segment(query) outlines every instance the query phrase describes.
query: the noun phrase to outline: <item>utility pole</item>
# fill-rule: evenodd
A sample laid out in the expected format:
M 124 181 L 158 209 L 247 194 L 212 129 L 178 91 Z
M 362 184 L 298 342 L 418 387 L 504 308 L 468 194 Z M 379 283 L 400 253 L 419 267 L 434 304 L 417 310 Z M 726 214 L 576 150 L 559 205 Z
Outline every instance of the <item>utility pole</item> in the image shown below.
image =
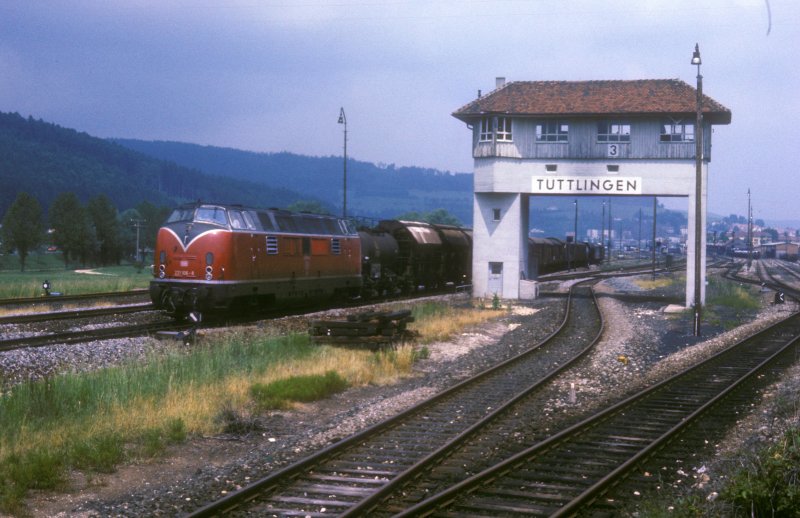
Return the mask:
M 611 264 L 612 247 L 613 241 L 612 243 L 613 222 L 612 215 L 611 202 L 610 197 L 608 203 L 609 207 L 609 211 L 608 218 L 609 223 L 608 228 L 608 263 Z
M 653 197 L 653 216 L 652 239 L 652 274 L 653 280 L 655 280 L 656 268 L 657 264 L 656 259 L 656 234 L 657 232 L 656 227 L 657 205 L 657 197 Z
M 140 245 L 139 247 L 140 239 L 139 241 L 140 235 L 140 230 L 147 221 L 143 219 L 130 219 L 131 223 L 136 230 L 136 263 L 140 262 Z
M 601 226 L 600 241 L 601 247 L 605 255 L 605 249 L 604 251 L 605 243 L 605 209 L 606 203 L 605 199 L 602 203 L 602 209 Z
M 347 218 L 347 121 L 344 109 L 341 106 L 340 110 L 340 114 L 337 122 L 344 125 L 344 148 L 343 171 L 343 206 L 342 217 Z
M 641 258 L 641 251 L 642 229 L 642 209 L 640 206 L 639 213 L 639 225 L 638 238 L 637 255 L 637 259 Z
M 752 219 L 751 196 L 750 190 L 748 187 L 748 216 L 747 239 L 748 253 L 747 268 L 749 272 L 752 264 L 752 244 L 753 240 L 752 231 Z
M 702 89 L 702 76 L 700 72 L 701 60 L 698 43 L 697 43 L 690 63 L 697 66 L 695 142 L 696 146 L 695 155 L 696 168 L 695 189 L 695 195 L 694 264 L 694 336 L 701 336 L 702 293 L 701 282 L 703 271 L 702 257 L 703 253 L 702 246 L 703 241 L 702 206 L 702 188 L 703 184 L 702 173 L 703 149 L 703 121 L 702 110 L 703 106 Z

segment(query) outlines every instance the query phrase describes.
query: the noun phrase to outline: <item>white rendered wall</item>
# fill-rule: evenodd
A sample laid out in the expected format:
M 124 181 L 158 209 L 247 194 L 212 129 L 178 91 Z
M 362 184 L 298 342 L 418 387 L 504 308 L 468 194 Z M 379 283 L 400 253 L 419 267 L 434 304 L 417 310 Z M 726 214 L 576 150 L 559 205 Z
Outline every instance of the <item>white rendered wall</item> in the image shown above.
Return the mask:
M 473 245 L 473 296 L 493 298 L 496 290 L 490 290 L 488 284 L 490 262 L 503 262 L 503 276 L 502 293 L 497 293 L 502 299 L 517 299 L 519 295 L 519 279 L 523 270 L 527 276 L 528 251 L 527 246 L 528 220 L 529 207 L 528 196 L 517 193 L 474 193 Z M 500 220 L 494 220 L 495 209 L 500 209 Z

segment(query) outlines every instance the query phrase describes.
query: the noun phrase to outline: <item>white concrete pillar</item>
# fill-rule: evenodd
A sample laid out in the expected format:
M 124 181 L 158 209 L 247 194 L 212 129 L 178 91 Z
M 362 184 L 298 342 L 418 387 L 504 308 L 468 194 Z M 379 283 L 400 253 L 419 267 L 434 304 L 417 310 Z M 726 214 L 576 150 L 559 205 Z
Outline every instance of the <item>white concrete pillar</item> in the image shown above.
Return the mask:
M 529 195 L 517 193 L 474 193 L 473 246 L 473 296 L 478 297 L 491 298 L 496 294 L 503 299 L 517 299 L 519 295 L 519 281 L 522 276 L 527 277 L 528 252 L 527 247 Z

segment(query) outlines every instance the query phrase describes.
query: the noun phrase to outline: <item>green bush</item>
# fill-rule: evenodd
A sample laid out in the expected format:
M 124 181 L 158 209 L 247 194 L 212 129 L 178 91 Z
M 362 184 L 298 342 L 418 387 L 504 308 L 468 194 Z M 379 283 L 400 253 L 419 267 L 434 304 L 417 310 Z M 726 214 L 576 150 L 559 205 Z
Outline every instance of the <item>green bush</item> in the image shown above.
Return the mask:
M 105 434 L 98 436 L 94 436 L 87 439 L 75 442 L 69 449 L 68 457 L 71 463 L 75 468 L 94 471 L 102 473 L 110 473 L 115 471 L 115 466 L 123 461 L 125 457 L 124 442 L 121 437 L 111 434 Z
M 707 305 L 714 305 L 725 306 L 738 311 L 747 310 L 756 310 L 760 308 L 760 300 L 753 292 L 753 288 L 726 281 L 722 281 L 712 277 L 709 280 L 709 285 L 707 297 Z
M 721 492 L 720 497 L 734 504 L 736 508 L 747 510 L 747 515 L 758 516 L 795 516 L 800 507 L 800 429 L 792 429 L 785 434 L 781 440 L 760 452 L 753 460 L 750 466 L 745 466 L 734 475 L 725 489 Z
M 348 386 L 348 382 L 334 371 L 329 371 L 322 375 L 296 376 L 266 384 L 254 384 L 250 390 L 251 396 L 259 409 L 277 409 L 286 408 L 291 401 L 308 402 L 324 398 L 332 394 L 344 391 Z
M 23 508 L 23 500 L 30 489 L 56 489 L 65 483 L 64 461 L 60 452 L 39 449 L 30 451 L 23 455 L 11 454 L 0 462 L 0 510 L 12 513 L 20 513 Z

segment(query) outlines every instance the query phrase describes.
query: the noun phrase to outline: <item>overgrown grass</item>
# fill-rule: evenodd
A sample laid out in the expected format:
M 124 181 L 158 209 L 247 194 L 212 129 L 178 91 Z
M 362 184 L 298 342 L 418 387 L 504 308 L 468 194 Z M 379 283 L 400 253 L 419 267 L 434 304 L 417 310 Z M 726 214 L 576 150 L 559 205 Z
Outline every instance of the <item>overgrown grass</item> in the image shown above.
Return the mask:
M 778 440 L 752 452 L 738 461 L 732 472 L 717 477 L 724 481 L 715 498 L 709 498 L 708 490 L 686 486 L 679 495 L 649 495 L 647 499 L 622 515 L 629 516 L 646 516 L 652 518 L 701 518 L 710 516 L 741 517 L 796 517 L 800 508 L 800 428 L 791 428 Z
M 661 288 L 667 288 L 676 284 L 676 279 L 671 276 L 660 276 L 654 279 L 650 279 L 642 277 L 638 277 L 634 279 L 634 283 L 641 288 L 645 290 L 653 290 Z
M 65 484 L 67 468 L 89 472 L 111 472 L 122 462 L 159 456 L 171 445 L 193 435 L 246 431 L 259 428 L 258 414 L 268 408 L 286 408 L 296 402 L 322 397 L 350 386 L 391 383 L 411 372 L 414 362 L 429 355 L 428 349 L 406 345 L 393 350 L 373 351 L 312 345 L 305 333 L 267 338 L 263 333 L 239 331 L 204 337 L 206 344 L 184 352 L 178 350 L 138 362 L 81 374 L 69 373 L 38 381 L 19 384 L 0 394 L 0 511 L 20 512 L 25 495 L 32 489 L 58 489 Z M 443 339 L 469 325 L 499 314 L 498 312 L 457 309 L 441 304 L 425 304 L 415 311 L 416 324 L 430 340 Z
M 82 273 L 78 270 L 63 270 L 63 264 L 61 269 L 45 271 L 33 271 L 26 269 L 26 272 L 14 271 L 0 271 L 0 298 L 17 298 L 34 297 L 43 295 L 42 282 L 47 279 L 52 286 L 51 290 L 67 295 L 104 292 L 116 292 L 147 288 L 151 279 L 148 269 L 138 270 L 133 266 L 129 265 L 98 268 L 90 271 L 94 273 Z
M 713 305 L 724 306 L 739 311 L 756 310 L 760 308 L 761 304 L 758 295 L 757 288 L 750 285 L 742 285 L 713 277 L 709 277 L 709 283 L 707 287 L 707 305 Z
M 445 304 L 433 302 L 416 305 L 411 312 L 416 321 L 408 326 L 418 332 L 422 343 L 430 343 L 449 339 L 453 335 L 460 333 L 467 328 L 501 316 L 503 314 L 485 308 L 470 309 L 458 308 Z
M 800 509 L 800 429 L 794 428 L 787 431 L 780 440 L 757 453 L 749 464 L 737 471 L 720 494 L 721 500 L 730 502 L 735 509 L 747 510 L 747 516 L 796 516 Z

